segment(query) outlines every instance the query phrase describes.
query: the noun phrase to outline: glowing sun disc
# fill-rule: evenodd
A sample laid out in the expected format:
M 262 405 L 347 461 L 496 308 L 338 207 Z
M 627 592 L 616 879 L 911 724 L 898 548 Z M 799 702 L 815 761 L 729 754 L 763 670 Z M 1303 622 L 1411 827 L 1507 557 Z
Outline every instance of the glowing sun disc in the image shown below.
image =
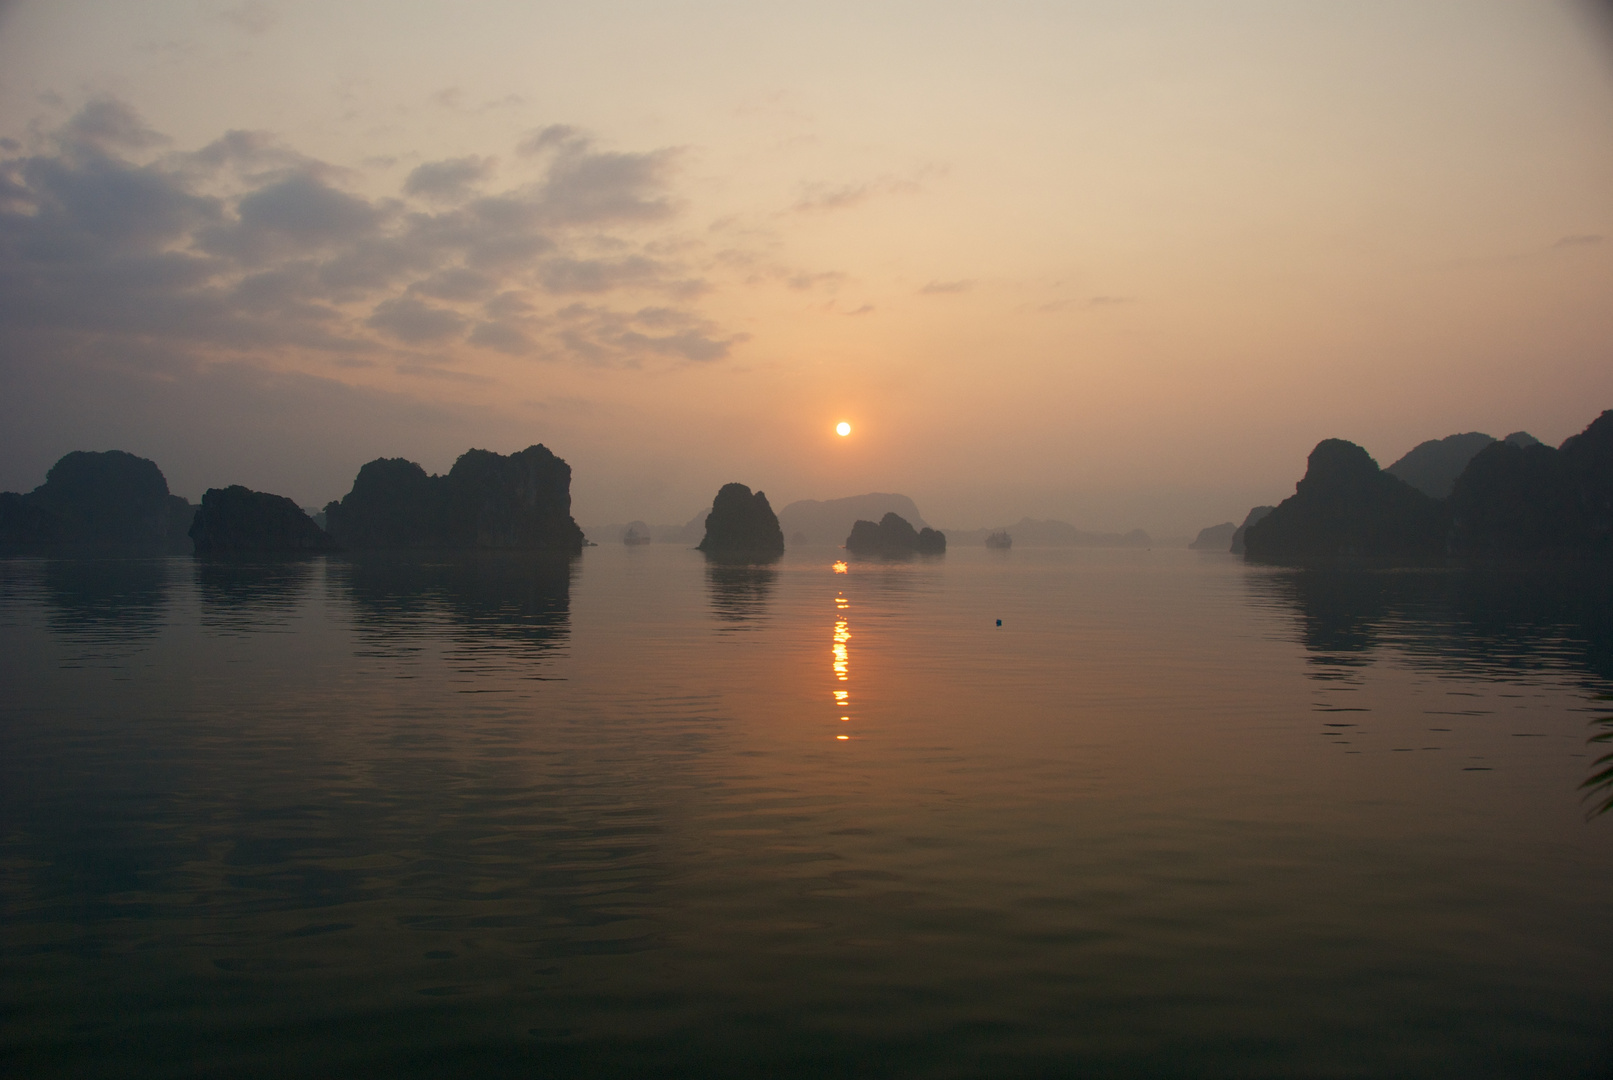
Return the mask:
M 837 424 L 835 429 L 838 435 L 844 437 L 849 435 L 851 431 L 851 426 L 848 422 L 842 421 Z

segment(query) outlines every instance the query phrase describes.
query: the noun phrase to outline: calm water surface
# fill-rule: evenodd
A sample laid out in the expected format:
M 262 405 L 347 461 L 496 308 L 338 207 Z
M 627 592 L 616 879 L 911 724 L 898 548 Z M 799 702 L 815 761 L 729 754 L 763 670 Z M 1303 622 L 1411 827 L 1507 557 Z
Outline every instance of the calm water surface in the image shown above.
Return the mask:
M 708 566 L 697 553 L 657 545 L 589 549 L 580 560 L 0 561 L 0 1064 L 14 1076 L 1607 1076 L 1613 1063 L 1613 815 L 1587 820 L 1582 793 L 1613 684 L 1613 590 L 1603 578 L 1516 572 L 1295 572 L 1184 551 L 955 551 L 941 560 L 843 566 L 836 550 L 793 552 L 776 568 Z

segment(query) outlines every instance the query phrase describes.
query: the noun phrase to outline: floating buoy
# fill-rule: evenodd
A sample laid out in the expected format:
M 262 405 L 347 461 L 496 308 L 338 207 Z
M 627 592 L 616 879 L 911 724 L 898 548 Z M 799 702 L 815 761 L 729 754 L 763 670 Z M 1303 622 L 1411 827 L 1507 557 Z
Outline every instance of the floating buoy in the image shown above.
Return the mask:
M 1002 621 L 1000 618 L 996 620 L 996 624 L 997 628 L 1002 626 Z

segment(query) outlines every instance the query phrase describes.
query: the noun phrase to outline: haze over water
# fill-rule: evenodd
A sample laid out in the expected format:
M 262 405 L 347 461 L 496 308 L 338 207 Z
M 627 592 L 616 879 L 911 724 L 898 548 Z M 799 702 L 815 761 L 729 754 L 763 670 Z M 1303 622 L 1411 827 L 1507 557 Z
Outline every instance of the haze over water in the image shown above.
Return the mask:
M 327 559 L 287 562 L 9 560 L 0 563 L 0 987 L 2 1055 L 25 1075 L 664 1075 L 1589 1076 L 1612 1065 L 1613 829 L 1581 797 L 1613 672 L 1608 581 L 1538 572 L 1291 571 L 1181 550 L 954 550 L 941 560 L 842 563 L 838 549 L 791 551 L 777 567 L 721 567 L 671 545 L 604 546 L 572 563 L 523 558 Z

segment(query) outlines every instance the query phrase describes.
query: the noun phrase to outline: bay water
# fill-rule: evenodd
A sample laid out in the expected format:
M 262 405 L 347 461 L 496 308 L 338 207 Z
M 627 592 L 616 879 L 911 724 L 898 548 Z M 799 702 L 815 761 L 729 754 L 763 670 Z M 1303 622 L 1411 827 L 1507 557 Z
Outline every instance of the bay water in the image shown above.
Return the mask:
M 838 549 L 793 550 L 775 566 L 720 566 L 672 545 L 606 546 L 563 561 L 526 557 L 0 561 L 0 1064 L 12 1076 L 1230 1076 L 1613 1076 L 1613 819 L 1585 789 L 1613 720 L 1613 587 L 1604 573 L 1582 569 L 1288 570 L 1183 550 L 967 549 L 909 562 L 848 561 Z

